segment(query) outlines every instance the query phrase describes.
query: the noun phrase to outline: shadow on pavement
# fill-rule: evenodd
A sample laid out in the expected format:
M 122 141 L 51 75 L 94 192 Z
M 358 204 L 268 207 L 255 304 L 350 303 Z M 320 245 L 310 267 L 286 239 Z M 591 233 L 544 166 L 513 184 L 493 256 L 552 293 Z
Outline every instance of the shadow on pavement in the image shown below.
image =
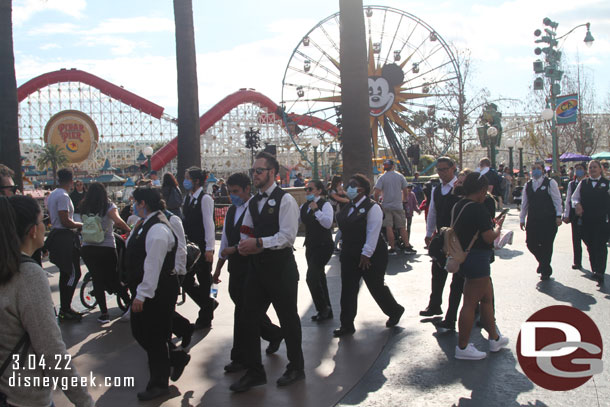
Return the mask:
M 537 283 L 536 287 L 538 291 L 547 295 L 558 301 L 571 303 L 570 304 L 574 307 L 584 311 L 589 311 L 592 305 L 598 303 L 593 296 L 571 287 L 566 286 L 556 280 L 552 279 L 547 281 L 541 281 Z

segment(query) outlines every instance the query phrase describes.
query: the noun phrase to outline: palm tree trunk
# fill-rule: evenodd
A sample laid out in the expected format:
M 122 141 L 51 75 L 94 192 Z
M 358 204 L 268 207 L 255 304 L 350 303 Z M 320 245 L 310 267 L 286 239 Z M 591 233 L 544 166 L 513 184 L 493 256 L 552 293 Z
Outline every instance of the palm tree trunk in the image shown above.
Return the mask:
M 12 29 L 12 4 L 11 0 L 0 0 L 0 162 L 11 168 L 15 173 L 15 183 L 22 189 L 21 156 L 19 142 L 18 119 L 18 108 L 16 79 L 14 61 Z
M 192 0 L 173 0 L 176 36 L 176 49 L 178 96 L 178 144 L 177 148 L 178 158 L 178 178 L 181 186 L 185 170 L 191 166 L 201 166 L 198 98 L 198 89 L 196 65 L 196 55 L 192 7 Z
M 365 175 L 372 180 L 372 147 L 370 125 L 370 114 L 368 100 L 368 90 L 367 51 L 362 0 L 340 0 L 340 52 L 341 86 L 343 125 L 342 141 L 343 147 L 343 179 L 347 180 L 351 175 L 358 172 Z

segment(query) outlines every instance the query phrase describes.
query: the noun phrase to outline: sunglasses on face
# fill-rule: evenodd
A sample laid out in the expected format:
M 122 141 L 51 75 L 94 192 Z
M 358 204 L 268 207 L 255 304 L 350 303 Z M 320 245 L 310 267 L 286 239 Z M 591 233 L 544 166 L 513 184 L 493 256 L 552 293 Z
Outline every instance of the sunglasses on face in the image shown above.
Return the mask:
M 355 182 L 351 182 L 347 184 L 348 187 L 357 188 L 359 188 L 359 185 Z
M 12 186 L 0 186 L 0 189 L 9 189 L 14 195 L 17 192 L 18 188 L 18 186 L 14 185 Z
M 314 188 L 308 187 L 306 187 L 305 190 L 306 192 L 310 192 L 314 191 Z
M 269 168 L 259 167 L 251 169 L 253 172 L 259 175 L 263 174 L 264 171 L 268 171 L 271 169 Z

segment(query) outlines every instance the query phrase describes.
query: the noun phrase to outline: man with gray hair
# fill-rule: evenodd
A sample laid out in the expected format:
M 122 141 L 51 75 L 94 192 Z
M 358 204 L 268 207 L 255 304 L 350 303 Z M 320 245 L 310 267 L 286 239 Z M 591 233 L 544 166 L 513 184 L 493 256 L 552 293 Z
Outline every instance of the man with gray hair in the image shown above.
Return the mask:
M 526 242 L 528 249 L 536 258 L 539 264 L 537 271 L 541 280 L 549 280 L 552 273 L 551 261 L 554 241 L 558 228 L 562 222 L 562 202 L 557 182 L 545 175 L 544 161 L 538 159 L 532 166 L 532 179 L 528 181 L 524 189 L 523 197 L 520 215 L 520 229 L 526 231 Z

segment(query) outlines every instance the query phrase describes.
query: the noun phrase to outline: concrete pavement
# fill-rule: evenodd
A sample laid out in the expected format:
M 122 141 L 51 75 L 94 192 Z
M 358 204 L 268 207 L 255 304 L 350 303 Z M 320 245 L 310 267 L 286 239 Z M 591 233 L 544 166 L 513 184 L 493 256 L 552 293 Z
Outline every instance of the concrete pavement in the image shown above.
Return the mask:
M 418 316 L 418 312 L 426 306 L 430 290 L 430 262 L 423 249 L 424 216 L 414 217 L 412 241 L 419 253 L 415 256 L 398 255 L 390 258 L 386 280 L 397 299 L 406 309 L 400 324 L 392 329 L 385 328 L 386 317 L 378 308 L 365 287 L 361 288 L 355 336 L 341 339 L 332 339 L 332 330 L 338 326 L 340 281 L 338 256 L 334 256 L 327 268 L 328 283 L 336 319 L 318 325 L 309 320 L 314 311 L 305 281 L 306 265 L 302 238 L 298 239 L 296 255 L 301 277 L 299 288 L 299 308 L 303 329 L 303 345 L 306 363 L 306 380 L 285 388 L 276 388 L 275 381 L 282 373 L 287 362 L 283 343 L 277 355 L 263 357 L 269 383 L 242 394 L 232 394 L 227 388 L 240 374 L 225 375 L 222 368 L 229 360 L 232 336 L 233 306 L 227 292 L 228 275 L 225 268 L 219 295 L 220 305 L 216 312 L 212 330 L 196 331 L 190 350 L 192 358 L 183 375 L 173 386 L 169 398 L 147 403 L 139 403 L 134 395 L 146 385 L 147 373 L 145 354 L 132 338 L 128 324 L 118 322 L 120 312 L 113 297 L 109 300 L 112 323 L 100 326 L 96 321 L 98 310 L 86 316 L 81 324 L 61 324 L 63 334 L 79 373 L 99 377 L 135 377 L 135 388 L 98 386 L 90 389 L 99 406 L 318 406 L 344 405 L 355 406 L 567 406 L 610 406 L 610 357 L 604 353 L 604 371 L 578 389 L 566 392 L 552 392 L 536 386 L 524 374 L 518 363 L 515 348 L 520 326 L 533 312 L 550 305 L 565 304 L 581 309 L 595 321 L 604 338 L 610 334 L 610 282 L 600 288 L 587 277 L 589 273 L 571 269 L 572 255 L 569 224 L 561 226 L 556 240 L 553 261 L 554 274 L 550 281 L 539 282 L 534 258 L 525 248 L 525 233 L 518 230 L 518 212 L 512 209 L 504 226 L 515 231 L 513 246 L 497 251 L 492 270 L 496 300 L 496 319 L 501 331 L 512 340 L 508 348 L 481 361 L 458 361 L 453 357 L 457 336 L 451 333 L 439 333 L 432 324 Z M 193 321 L 197 318 L 195 305 L 187 298 L 187 303 L 179 307 L 180 312 Z M 479 349 L 487 350 L 486 336 L 476 327 L 471 337 Z M 50 281 L 56 303 L 58 299 L 56 269 L 47 264 L 53 273 Z M 54 397 L 58 407 L 71 405 L 59 390 Z M 583 265 L 589 264 L 585 249 Z M 449 288 L 449 281 L 444 294 L 445 304 Z M 75 295 L 74 307 L 81 306 Z

